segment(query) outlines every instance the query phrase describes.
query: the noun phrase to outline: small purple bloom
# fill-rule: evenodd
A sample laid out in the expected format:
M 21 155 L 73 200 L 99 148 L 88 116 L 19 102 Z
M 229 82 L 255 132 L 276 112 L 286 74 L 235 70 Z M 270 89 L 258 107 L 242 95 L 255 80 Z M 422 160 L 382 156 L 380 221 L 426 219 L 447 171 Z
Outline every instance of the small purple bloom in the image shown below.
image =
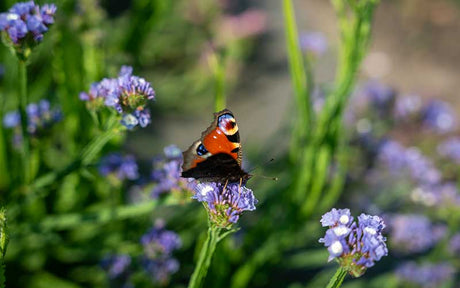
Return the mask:
M 413 262 L 407 262 L 399 266 L 396 270 L 396 275 L 403 280 L 412 283 L 419 285 L 424 288 L 434 288 L 442 286 L 446 282 L 452 279 L 455 273 L 455 269 L 451 265 L 447 263 L 427 264 L 418 265 Z
M 131 263 L 131 257 L 128 255 L 106 255 L 101 262 L 101 267 L 107 272 L 110 279 L 117 279 L 124 278 L 127 276 L 129 267 Z
M 179 237 L 175 232 L 164 229 L 164 222 L 157 220 L 153 228 L 148 231 L 147 233 L 142 236 L 140 241 L 144 249 L 144 255 L 142 259 L 142 265 L 145 271 L 150 275 L 155 282 L 164 283 L 168 282 L 170 275 L 178 271 L 179 267 L 179 262 L 171 256 L 173 252 L 181 247 L 181 241 Z
M 320 32 L 310 32 L 308 33 L 304 33 L 300 35 L 300 39 L 299 40 L 301 49 L 306 52 L 311 53 L 318 56 L 323 54 L 326 52 L 328 44 L 326 39 L 324 35 Z
M 451 238 L 449 242 L 449 251 L 457 257 L 460 256 L 460 233 L 455 233 Z
M 358 217 L 358 224 L 354 222 L 349 209 L 336 210 L 335 208 L 324 214 L 321 220 L 322 226 L 329 226 L 324 238 L 320 238 L 319 242 L 324 244 L 328 249 L 329 253 L 329 261 L 337 259 L 340 265 L 344 266 L 354 277 L 358 277 L 362 275 L 367 268 L 371 267 L 384 256 L 388 255 L 388 250 L 386 244 L 386 239 L 382 234 L 382 230 L 386 227 L 381 217 L 362 214 Z
M 403 170 L 406 165 L 406 149 L 402 145 L 395 141 L 391 140 L 386 140 L 381 144 L 379 153 L 378 157 L 380 161 L 382 161 L 385 165 L 389 167 L 389 171 L 395 173 L 399 173 Z
M 151 194 L 154 199 L 164 193 L 178 191 L 192 191 L 196 184 L 195 179 L 186 179 L 181 177 L 182 152 L 176 145 L 171 145 L 164 148 L 164 155 L 158 156 L 153 160 L 153 170 L 151 178 L 155 184 Z
M 7 13 L 0 13 L 0 30 L 6 33 L 9 37 L 13 45 L 17 52 L 22 53 L 24 48 L 28 46 L 30 48 L 42 41 L 44 32 L 45 34 L 48 30 L 50 25 L 54 23 L 54 15 L 56 11 L 56 6 L 53 4 L 45 5 L 41 8 L 32 1 L 27 2 L 20 2 L 13 5 Z M 29 39 L 33 39 L 33 41 L 27 40 Z
M 132 67 L 126 66 L 122 66 L 118 78 L 105 78 L 98 82 L 91 84 L 89 92 L 81 92 L 79 96 L 81 100 L 89 102 L 89 107 L 99 109 L 102 105 L 113 109 L 121 115 L 121 124 L 131 130 L 138 125 L 143 128 L 147 126 L 151 121 L 150 112 L 146 107 L 149 101 L 155 99 L 155 93 L 149 82 L 142 78 L 132 75 Z
M 209 182 L 197 184 L 195 188 L 195 194 L 192 198 L 204 203 L 209 215 L 211 222 L 221 228 L 229 227 L 237 222 L 243 211 L 254 211 L 256 208 L 257 200 L 250 189 L 237 183 L 228 183 L 225 185 L 221 183 Z
M 12 128 L 17 127 L 19 126 L 21 122 L 21 118 L 19 112 L 15 111 L 5 114 L 3 120 L 3 124 L 5 128 Z
M 458 137 L 453 137 L 455 138 L 450 138 L 438 145 L 438 153 L 442 156 L 446 158 L 451 159 L 457 163 L 458 164 L 460 164 L 460 138 Z
M 396 118 L 401 120 L 405 120 L 408 118 L 417 116 L 421 112 L 422 104 L 421 98 L 417 95 L 413 95 L 411 94 L 405 96 L 399 97 L 396 99 L 395 106 L 395 116 Z
M 118 153 L 114 153 L 106 156 L 102 158 L 99 167 L 99 171 L 103 176 L 114 175 L 120 180 L 122 181 L 126 179 L 131 180 L 135 180 L 139 178 L 138 167 L 134 157 L 132 155 L 122 156 Z
M 387 115 L 388 111 L 392 108 L 392 104 L 394 103 L 396 93 L 395 93 L 394 89 L 389 86 L 377 81 L 373 80 L 366 83 L 362 89 L 361 88 L 361 93 L 366 100 L 371 104 L 373 108 L 383 115 Z
M 442 225 L 433 225 L 427 217 L 423 215 L 413 214 L 408 214 L 406 215 L 395 215 L 390 217 L 389 225 L 391 238 L 390 239 L 393 249 L 402 253 L 417 253 L 424 252 L 434 246 L 445 236 L 446 231 L 446 227 Z
M 457 119 L 454 110 L 445 102 L 437 100 L 433 100 L 423 109 L 422 114 L 422 120 L 426 127 L 430 128 L 436 132 L 441 134 L 451 132 L 455 130 L 457 126 Z

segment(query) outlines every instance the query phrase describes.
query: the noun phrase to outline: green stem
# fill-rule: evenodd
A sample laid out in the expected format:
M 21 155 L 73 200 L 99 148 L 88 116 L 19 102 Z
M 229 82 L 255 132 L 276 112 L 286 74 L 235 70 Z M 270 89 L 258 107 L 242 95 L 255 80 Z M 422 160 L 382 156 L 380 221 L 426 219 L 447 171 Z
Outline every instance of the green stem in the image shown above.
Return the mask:
M 26 107 L 28 103 L 27 86 L 27 68 L 26 62 L 22 60 L 18 60 L 18 68 L 19 90 L 19 94 L 18 109 L 20 114 L 21 120 L 22 144 L 22 166 L 23 178 L 24 184 L 28 184 L 31 180 L 30 165 L 29 161 L 30 157 L 30 148 L 29 135 L 27 130 L 28 122 L 26 110 Z
M 5 288 L 6 283 L 5 270 L 5 265 L 4 260 L 1 260 L 0 263 L 0 288 Z
M 198 288 L 202 287 L 215 250 L 218 242 L 222 239 L 219 235 L 222 229 L 210 224 L 208 231 L 207 238 L 205 242 L 202 247 L 197 264 L 196 265 L 188 286 L 188 288 Z
M 87 144 L 83 149 L 80 154 L 79 158 L 60 171 L 55 172 L 51 172 L 39 178 L 32 184 L 32 188 L 35 189 L 42 188 L 53 183 L 57 180 L 77 170 L 90 164 L 107 143 L 118 134 L 120 130 L 117 126 L 117 119 L 111 119 L 108 125 L 108 129 L 99 135 Z
M 347 274 L 347 271 L 343 268 L 340 266 L 337 270 L 333 277 L 331 279 L 326 287 L 327 288 L 340 288 Z
M 311 105 L 310 96 L 307 85 L 307 74 L 305 70 L 304 63 L 298 40 L 298 35 L 294 10 L 293 5 L 291 0 L 283 0 L 283 10 L 285 25 L 286 44 L 291 78 L 296 102 L 297 114 L 297 120 L 295 123 L 294 131 L 291 139 L 291 145 L 290 154 L 291 160 L 297 159 L 301 147 L 305 142 L 311 123 L 312 112 Z
M 225 82 L 225 67 L 223 62 L 223 57 L 219 57 L 215 52 L 210 58 L 209 63 L 214 75 L 215 79 L 215 112 L 218 112 L 226 108 Z

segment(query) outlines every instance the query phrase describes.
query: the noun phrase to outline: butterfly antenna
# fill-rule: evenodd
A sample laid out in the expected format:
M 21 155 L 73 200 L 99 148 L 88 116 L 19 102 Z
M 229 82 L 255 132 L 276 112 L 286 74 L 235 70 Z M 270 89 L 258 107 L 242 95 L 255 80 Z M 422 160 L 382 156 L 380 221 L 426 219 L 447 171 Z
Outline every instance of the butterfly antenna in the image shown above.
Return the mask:
M 275 158 L 271 158 L 271 159 L 267 161 L 262 165 L 255 166 L 255 167 L 248 171 L 251 172 L 252 172 L 256 170 L 257 169 L 262 168 L 260 167 L 266 166 L 275 160 L 273 159 Z
M 278 177 L 274 177 L 262 175 L 254 174 L 250 176 L 257 177 L 258 177 L 271 180 L 276 181 L 280 180 L 279 179 Z
M 278 179 L 278 177 L 272 177 L 263 175 L 253 174 L 251 173 L 251 176 L 256 177 L 260 177 L 265 179 L 269 179 L 275 181 L 279 180 Z M 250 170 L 249 172 L 251 172 L 255 171 L 257 169 L 261 168 L 262 166 L 266 166 L 275 160 L 274 159 L 274 158 L 269 159 L 271 160 L 266 161 L 263 165 L 259 165 Z

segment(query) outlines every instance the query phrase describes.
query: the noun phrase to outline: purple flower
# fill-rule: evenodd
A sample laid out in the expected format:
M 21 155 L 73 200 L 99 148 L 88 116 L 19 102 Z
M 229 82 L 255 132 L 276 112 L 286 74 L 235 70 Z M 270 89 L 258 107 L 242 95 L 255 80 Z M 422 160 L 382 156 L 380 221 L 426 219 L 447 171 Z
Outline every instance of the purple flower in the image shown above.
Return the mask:
M 170 275 L 178 271 L 179 267 L 179 262 L 171 256 L 173 252 L 181 247 L 181 241 L 179 237 L 175 232 L 164 229 L 164 222 L 160 220 L 157 220 L 153 228 L 148 231 L 147 233 L 142 236 L 140 241 L 144 250 L 144 255 L 142 259 L 142 265 L 145 271 L 151 276 L 155 282 L 164 283 L 168 282 Z
M 138 167 L 134 157 L 132 155 L 122 156 L 118 153 L 114 153 L 108 155 L 101 159 L 99 166 L 99 171 L 103 176 L 114 175 L 120 180 L 122 181 L 126 179 L 135 180 L 139 178 Z
M 24 48 L 31 48 L 41 42 L 44 34 L 48 31 L 50 25 L 54 23 L 54 15 L 57 9 L 54 4 L 46 4 L 41 8 L 32 1 L 24 2 L 14 4 L 7 13 L 0 13 L 0 31 L 7 34 L 18 54 L 24 54 Z
M 193 178 L 187 179 L 181 177 L 182 156 L 182 152 L 176 145 L 171 145 L 164 148 L 164 154 L 155 158 L 153 163 L 154 169 L 151 177 L 155 185 L 152 191 L 152 197 L 155 198 L 164 193 L 171 192 L 192 191 L 197 182 Z
M 212 223 L 217 226 L 222 228 L 226 228 L 230 227 L 237 222 L 243 211 L 254 211 L 256 208 L 257 200 L 250 189 L 237 183 L 227 183 L 227 186 L 221 183 L 207 182 L 196 184 L 195 190 L 195 194 L 192 198 L 197 200 L 203 203 L 208 211 L 208 215 Z
M 451 280 L 455 273 L 455 269 L 451 265 L 446 263 L 428 264 L 417 265 L 416 263 L 412 262 L 407 262 L 399 266 L 396 270 L 396 275 L 403 280 L 412 283 L 419 285 L 424 288 L 434 288 L 439 287 L 447 281 Z
M 392 104 L 394 103 L 395 95 L 395 91 L 391 87 L 377 81 L 373 80 L 366 83 L 361 90 L 361 94 L 380 114 L 387 115 L 388 111 L 392 108 Z
M 413 214 L 409 214 L 405 215 L 397 215 L 391 216 L 389 221 L 390 235 L 391 235 L 390 239 L 393 249 L 402 253 L 419 253 L 424 252 L 438 243 L 445 235 L 446 231 L 446 227 L 442 225 L 433 225 L 427 217 L 423 215 Z
M 451 238 L 449 242 L 449 250 L 453 255 L 457 257 L 460 256 L 460 233 L 455 233 Z
M 400 173 L 404 168 L 406 164 L 406 149 L 402 145 L 395 141 L 391 140 L 387 140 L 381 144 L 380 149 L 378 157 L 380 161 L 382 161 L 385 165 L 389 167 L 389 171 L 395 173 Z
M 324 244 L 328 249 L 329 253 L 329 262 L 333 259 L 337 259 L 340 265 L 349 271 L 349 273 L 355 277 L 359 277 L 365 272 L 367 268 L 371 267 L 384 256 L 388 255 L 388 250 L 386 246 L 386 239 L 382 234 L 382 230 L 386 227 L 381 217 L 362 214 L 358 217 L 358 224 L 354 223 L 349 209 L 336 210 L 335 208 L 324 214 L 321 220 L 322 226 L 330 226 L 326 232 L 324 237 L 319 239 L 319 242 Z
M 96 109 L 100 108 L 104 106 L 111 108 L 121 114 L 121 124 L 130 129 L 139 126 L 143 128 L 150 124 L 150 113 L 146 107 L 149 101 L 155 99 L 155 93 L 149 82 L 142 78 L 132 75 L 132 67 L 126 66 L 122 66 L 118 78 L 105 78 L 98 82 L 91 84 L 89 92 L 81 92 L 79 96 L 80 99 L 88 102 L 88 107 Z
M 53 109 L 50 108 L 50 104 L 48 100 L 42 100 L 38 103 L 31 103 L 26 106 L 27 122 L 28 120 L 27 129 L 28 133 L 32 136 L 37 137 L 44 132 L 49 128 L 62 119 L 62 114 L 61 110 L 57 108 Z M 3 124 L 5 128 L 15 129 L 15 136 L 18 140 L 19 144 L 22 138 L 20 132 L 21 126 L 21 119 L 20 115 L 18 111 L 13 111 L 6 114 L 3 119 Z
M 395 107 L 395 117 L 400 120 L 405 120 L 408 118 L 414 117 L 420 113 L 421 111 L 422 103 L 421 99 L 418 95 L 414 95 L 410 94 L 412 95 L 407 95 L 402 97 L 398 97 L 396 100 Z
M 301 50 L 305 52 L 315 54 L 313 55 L 319 56 L 325 53 L 327 49 L 327 41 L 323 34 L 320 32 L 307 32 L 309 33 L 304 33 L 300 35 L 299 39 Z
M 422 113 L 422 120 L 425 126 L 431 129 L 440 134 L 451 132 L 456 129 L 457 123 L 457 119 L 454 110 L 445 102 L 436 100 L 432 100 L 423 110 Z
M 458 164 L 460 164 L 460 138 L 458 137 L 454 137 L 446 140 L 440 144 L 439 144 L 437 149 L 439 154 L 444 157 L 450 159 L 454 161 Z
M 128 255 L 106 255 L 101 262 L 101 267 L 107 272 L 110 279 L 118 279 L 127 278 L 128 274 L 128 270 L 131 263 L 131 257 Z

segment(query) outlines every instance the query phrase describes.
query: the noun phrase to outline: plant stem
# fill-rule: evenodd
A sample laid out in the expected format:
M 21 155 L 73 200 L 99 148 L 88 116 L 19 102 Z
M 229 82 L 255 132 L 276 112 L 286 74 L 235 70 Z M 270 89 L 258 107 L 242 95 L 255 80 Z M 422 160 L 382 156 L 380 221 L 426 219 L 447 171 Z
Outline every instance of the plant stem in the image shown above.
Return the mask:
M 196 265 L 188 286 L 188 288 L 198 288 L 202 287 L 204 281 L 207 274 L 208 269 L 210 265 L 212 257 L 218 242 L 222 239 L 219 235 L 222 229 L 215 226 L 210 223 L 208 230 L 207 238 L 202 247 L 197 264 Z
M 226 108 L 225 82 L 225 69 L 223 61 L 223 57 L 218 55 L 217 53 L 213 53 L 209 60 L 209 64 L 214 74 L 215 80 L 215 112 L 218 112 Z
M 23 180 L 24 184 L 28 184 L 31 180 L 30 165 L 29 161 L 30 159 L 30 148 L 29 135 L 27 130 L 28 122 L 26 110 L 26 107 L 28 103 L 27 88 L 27 67 L 26 62 L 22 60 L 18 60 L 18 75 L 19 83 L 18 108 L 20 115 L 21 121 L 22 143 L 22 164 Z
M 334 275 L 331 279 L 326 287 L 327 288 L 339 288 L 342 284 L 347 274 L 347 271 L 343 268 L 340 265 L 339 267 Z

